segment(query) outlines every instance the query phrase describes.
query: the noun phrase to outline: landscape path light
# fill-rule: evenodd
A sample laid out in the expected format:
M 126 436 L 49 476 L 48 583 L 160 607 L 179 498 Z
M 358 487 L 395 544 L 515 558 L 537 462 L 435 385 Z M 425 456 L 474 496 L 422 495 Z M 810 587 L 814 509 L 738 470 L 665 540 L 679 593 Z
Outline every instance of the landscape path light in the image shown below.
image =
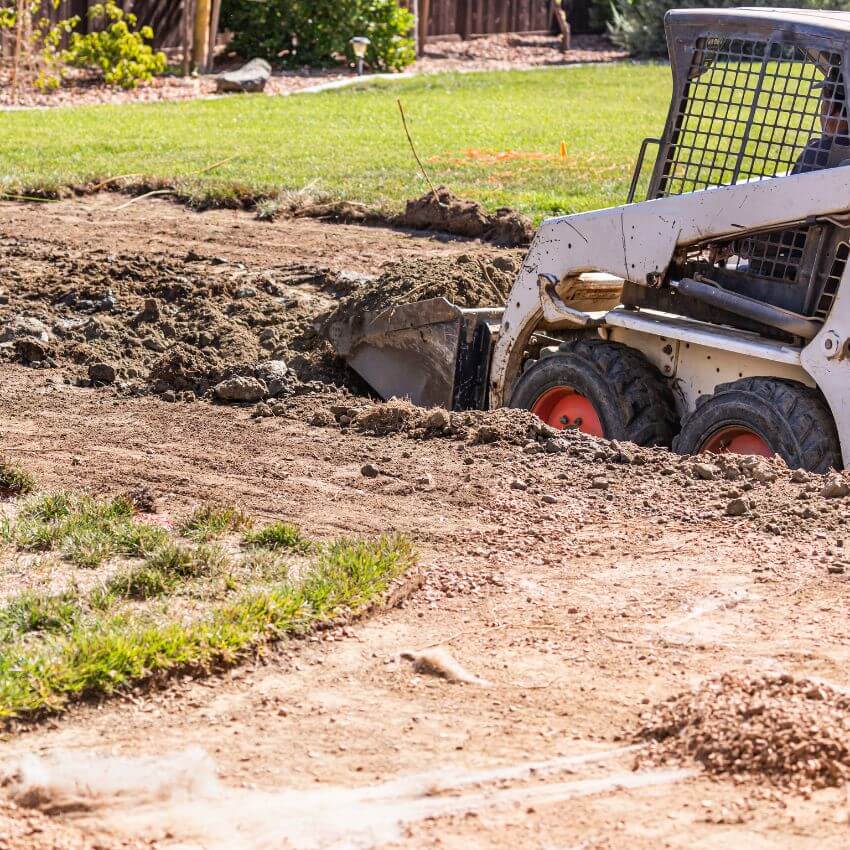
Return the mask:
M 357 66 L 357 74 L 362 76 L 363 70 L 363 62 L 367 49 L 371 42 L 369 38 L 362 36 L 355 36 L 349 40 L 356 58 Z

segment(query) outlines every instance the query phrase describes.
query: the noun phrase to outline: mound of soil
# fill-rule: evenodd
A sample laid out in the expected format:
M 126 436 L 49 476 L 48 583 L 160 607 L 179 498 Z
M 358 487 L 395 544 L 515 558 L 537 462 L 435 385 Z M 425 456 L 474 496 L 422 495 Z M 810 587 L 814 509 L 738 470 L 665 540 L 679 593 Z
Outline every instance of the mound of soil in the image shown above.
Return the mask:
M 787 675 L 751 676 L 727 674 L 708 682 L 696 691 L 672 697 L 642 717 L 643 725 L 636 738 L 651 742 L 649 759 L 656 762 L 694 758 L 711 774 L 739 777 L 753 776 L 779 786 L 805 791 L 816 788 L 842 785 L 850 779 L 850 698 L 825 685 Z
M 405 212 L 397 217 L 393 223 L 398 226 L 421 230 L 437 230 L 465 237 L 478 238 L 506 247 L 521 247 L 530 244 L 533 233 L 531 219 L 509 208 L 498 208 L 494 214 L 488 214 L 478 202 L 458 198 L 444 186 L 439 186 L 435 192 L 427 192 L 419 198 L 407 202 Z
M 505 254 L 481 257 L 463 254 L 456 257 L 427 259 L 416 258 L 392 265 L 377 278 L 363 282 L 330 313 L 321 319 L 324 324 L 341 319 L 346 320 L 363 312 L 376 312 L 402 304 L 442 297 L 460 307 L 483 307 L 502 306 L 515 280 L 521 261 L 520 255 Z
M 379 437 L 399 434 L 415 439 L 445 438 L 478 443 L 504 443 L 523 446 L 535 441 L 544 442 L 555 438 L 585 440 L 594 440 L 577 433 L 555 431 L 527 410 L 502 408 L 492 411 L 472 411 L 450 412 L 440 408 L 424 409 L 404 400 L 397 399 L 366 405 L 353 403 L 351 398 L 348 403 L 332 404 L 328 409 L 328 416 L 316 416 L 314 424 L 330 425 L 339 424 L 351 427 L 361 433 Z
M 79 381 L 113 382 L 137 392 L 176 393 L 204 395 L 217 383 L 231 377 L 249 377 L 264 380 L 262 364 L 268 361 L 285 361 L 294 376 L 302 380 L 345 380 L 344 366 L 334 359 L 313 326 L 315 316 L 351 288 L 354 278 L 294 263 L 258 270 L 189 252 L 184 258 L 108 253 L 103 251 L 75 252 L 20 238 L 0 245 L 0 267 L 5 269 L 0 307 L 0 354 L 36 367 L 60 367 L 76 373 Z M 292 390 L 292 380 L 279 391 Z

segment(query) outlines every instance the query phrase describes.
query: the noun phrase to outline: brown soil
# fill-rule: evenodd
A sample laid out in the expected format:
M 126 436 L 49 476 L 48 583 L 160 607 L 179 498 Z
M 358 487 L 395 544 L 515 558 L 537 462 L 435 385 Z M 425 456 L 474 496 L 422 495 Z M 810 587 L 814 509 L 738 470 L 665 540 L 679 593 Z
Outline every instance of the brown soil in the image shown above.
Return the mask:
M 56 370 L 4 363 L 0 417 L 5 452 L 37 473 L 42 485 L 118 494 L 147 487 L 165 522 L 207 498 L 236 502 L 256 517 L 296 522 L 314 538 L 399 531 L 412 537 L 421 555 L 425 584 L 400 606 L 365 621 L 281 646 L 256 662 L 215 677 L 183 677 L 162 691 L 137 690 L 15 733 L 0 742 L 0 764 L 13 769 L 30 752 L 65 760 L 64 773 L 81 785 L 100 759 L 123 757 L 115 792 L 83 810 L 34 817 L 7 804 L 14 787 L 0 788 L 0 822 L 9 848 L 135 846 L 229 848 L 303 847 L 450 848 L 576 847 L 639 850 L 747 847 L 844 850 L 850 814 L 842 788 L 825 787 L 789 762 L 788 777 L 767 794 L 762 772 L 710 773 L 682 747 L 670 752 L 685 768 L 656 767 L 622 744 L 663 709 L 640 721 L 650 706 L 704 707 L 705 717 L 723 719 L 706 696 L 725 673 L 735 677 L 717 705 L 766 705 L 766 718 L 792 719 L 801 744 L 810 745 L 805 723 L 813 717 L 828 745 L 841 743 L 850 638 L 846 614 L 846 535 L 850 501 L 822 479 L 788 471 L 780 464 L 729 458 L 715 463 L 569 434 L 530 433 L 523 413 L 470 414 L 470 424 L 439 411 L 410 411 L 329 388 L 286 398 L 284 416 L 256 418 L 240 406 L 176 403 L 65 382 L 61 349 Z M 191 282 L 190 249 L 205 258 L 204 271 L 243 264 L 247 274 L 299 265 L 378 278 L 393 261 L 494 253 L 477 242 L 444 242 L 393 231 L 299 221 L 257 222 L 249 214 L 219 211 L 198 215 L 163 202 L 141 202 L 117 213 L 107 196 L 37 208 L 2 204 L 1 242 L 26 235 L 60 257 L 96 258 L 93 295 L 108 264 L 96 252 L 168 265 L 180 259 Z M 219 790 L 164 792 L 153 806 L 122 790 L 137 759 L 170 756 L 192 746 L 207 752 Z M 24 299 L 27 288 L 47 276 L 30 245 L 22 256 L 4 255 L 0 283 L 15 303 L 45 310 L 50 298 Z M 455 683 L 409 661 L 441 646 L 476 683 Z M 778 674 L 818 683 L 826 699 L 747 688 Z M 334 290 L 287 279 L 280 284 L 311 302 L 317 314 L 333 306 Z M 746 744 L 720 724 L 716 752 Z M 3 563 L 7 580 L 32 581 L 23 564 Z M 234 300 L 226 289 L 208 301 L 224 316 Z M 145 303 L 127 285 L 128 318 Z M 738 497 L 748 504 L 744 515 L 727 516 L 727 505 Z
M 435 230 L 472 238 L 480 238 L 505 247 L 520 247 L 529 245 L 533 232 L 531 219 L 508 208 L 501 208 L 491 215 L 477 202 L 458 198 L 445 187 L 440 185 L 434 192 L 428 192 L 419 198 L 408 201 L 404 212 L 394 220 L 396 225 L 422 230 Z
M 340 301 L 335 309 L 322 319 L 323 323 L 352 317 L 364 312 L 378 312 L 401 304 L 441 297 L 460 307 L 501 307 L 515 279 L 521 260 L 521 255 L 504 253 L 497 255 L 467 254 L 434 260 L 414 257 L 394 265 L 372 280 L 365 281 Z
M 670 698 L 647 715 L 638 739 L 654 741 L 650 756 L 660 760 L 695 758 L 712 774 L 731 776 L 739 780 L 748 775 L 808 792 L 815 788 L 844 785 L 850 777 L 850 749 L 847 742 L 850 729 L 850 698 L 825 685 L 787 675 L 752 676 L 725 674 L 721 678 L 705 683 L 697 691 Z
M 36 368 L 59 369 L 62 375 L 79 383 L 115 383 L 120 391 L 135 394 L 148 392 L 178 394 L 182 400 L 213 396 L 214 387 L 227 378 L 248 377 L 268 382 L 268 361 L 285 361 L 293 371 L 284 386 L 266 394 L 275 398 L 318 389 L 309 383 L 319 380 L 364 390 L 360 383 L 334 355 L 314 326 L 320 316 L 347 294 L 343 309 L 361 309 L 440 294 L 466 307 L 501 303 L 514 278 L 518 260 L 510 255 L 465 253 L 455 258 L 421 258 L 397 260 L 379 277 L 296 262 L 281 262 L 260 267 L 188 250 L 181 255 L 151 258 L 144 253 L 58 246 L 33 238 L 10 238 L 0 245 L 0 258 L 9 281 L 0 311 L 0 324 L 6 357 Z

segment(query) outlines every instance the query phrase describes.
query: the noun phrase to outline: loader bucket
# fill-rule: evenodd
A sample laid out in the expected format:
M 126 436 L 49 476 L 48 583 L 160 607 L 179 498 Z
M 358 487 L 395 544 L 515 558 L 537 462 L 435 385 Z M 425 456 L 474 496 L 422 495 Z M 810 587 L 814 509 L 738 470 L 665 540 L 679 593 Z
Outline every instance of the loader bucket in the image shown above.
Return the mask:
M 340 356 L 383 398 L 406 398 L 423 407 L 437 406 L 452 410 L 485 408 L 487 400 L 487 382 L 492 336 L 498 327 L 503 308 L 466 309 L 457 307 L 442 297 L 390 307 L 376 312 L 365 312 L 349 317 L 329 320 L 323 331 Z

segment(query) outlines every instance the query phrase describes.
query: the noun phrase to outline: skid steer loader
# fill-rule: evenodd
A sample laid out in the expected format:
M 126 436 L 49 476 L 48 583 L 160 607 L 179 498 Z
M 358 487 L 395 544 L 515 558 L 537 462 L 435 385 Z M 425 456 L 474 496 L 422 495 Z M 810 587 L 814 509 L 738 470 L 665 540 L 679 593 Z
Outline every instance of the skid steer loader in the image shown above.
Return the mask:
M 850 13 L 757 8 L 673 10 L 664 18 L 673 77 L 673 95 L 663 134 L 641 146 L 626 205 L 550 219 L 540 225 L 505 305 L 467 311 L 438 298 L 332 323 L 326 331 L 334 346 L 381 396 L 407 396 L 415 403 L 461 409 L 510 406 L 530 409 L 550 425 L 647 445 L 667 445 L 682 453 L 721 452 L 781 456 L 789 466 L 818 471 L 850 465 L 850 137 L 845 69 L 850 61 Z M 648 148 L 658 149 L 645 200 L 634 202 Z

